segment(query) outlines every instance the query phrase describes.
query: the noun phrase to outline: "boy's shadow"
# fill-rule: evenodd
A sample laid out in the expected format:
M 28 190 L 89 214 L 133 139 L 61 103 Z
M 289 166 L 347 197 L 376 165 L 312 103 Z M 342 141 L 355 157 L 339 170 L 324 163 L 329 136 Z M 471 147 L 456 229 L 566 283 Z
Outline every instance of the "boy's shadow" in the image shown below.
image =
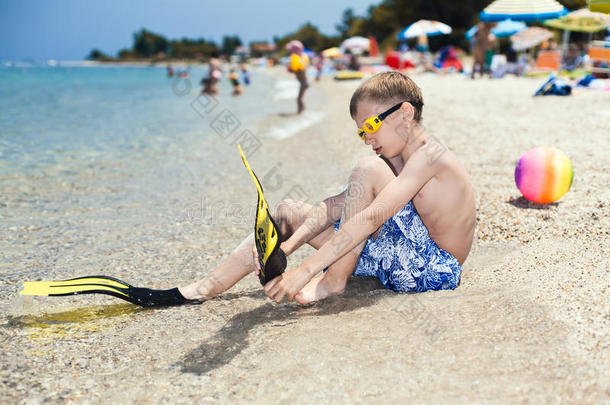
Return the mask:
M 277 114 L 280 118 L 281 117 L 285 118 L 298 116 L 299 114 L 295 112 L 290 113 L 284 112 L 282 112 Z
M 547 210 L 558 206 L 558 203 L 556 202 L 545 204 L 541 204 L 533 202 L 528 200 L 522 196 L 511 199 L 506 202 L 518 208 L 531 209 L 543 210 Z
M 297 304 L 289 304 L 278 306 L 267 303 L 252 310 L 240 313 L 234 316 L 214 335 L 188 354 L 177 364 L 183 372 L 201 375 L 227 364 L 249 345 L 248 338 L 250 330 L 267 324 L 288 322 L 302 314 L 306 316 L 323 316 L 352 311 L 375 304 L 384 294 L 386 290 L 376 278 L 359 277 L 350 279 L 343 295 L 330 298 L 309 306 L 301 306 Z M 244 295 L 236 293 L 235 297 Z M 260 296 L 258 290 L 255 295 Z M 224 294 L 222 298 L 229 298 Z

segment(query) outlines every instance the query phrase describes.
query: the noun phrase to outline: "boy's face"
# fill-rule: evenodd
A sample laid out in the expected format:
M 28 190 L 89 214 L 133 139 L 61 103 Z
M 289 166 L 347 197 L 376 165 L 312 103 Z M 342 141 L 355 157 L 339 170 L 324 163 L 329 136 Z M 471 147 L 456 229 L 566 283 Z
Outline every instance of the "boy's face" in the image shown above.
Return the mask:
M 405 102 L 398 110 L 392 113 L 383 120 L 378 130 L 371 134 L 365 132 L 364 139 L 366 145 L 371 145 L 372 149 L 378 154 L 388 158 L 392 158 L 399 155 L 404 149 L 406 144 L 409 125 L 411 125 L 412 119 L 408 118 L 413 116 L 413 108 L 410 104 Z M 378 104 L 363 100 L 358 103 L 357 108 L 356 115 L 354 119 L 358 128 L 363 128 L 364 121 L 369 118 L 377 116 L 390 108 L 394 104 Z

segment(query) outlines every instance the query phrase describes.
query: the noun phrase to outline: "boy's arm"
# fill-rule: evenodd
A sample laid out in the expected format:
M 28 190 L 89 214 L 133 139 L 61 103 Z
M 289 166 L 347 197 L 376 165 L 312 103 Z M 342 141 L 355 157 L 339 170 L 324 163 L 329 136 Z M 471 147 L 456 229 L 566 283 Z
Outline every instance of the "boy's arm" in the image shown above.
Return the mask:
M 307 213 L 307 217 L 301 226 L 296 229 L 289 239 L 282 243 L 281 247 L 284 252 L 288 255 L 296 250 L 305 243 L 314 238 L 342 217 L 341 216 L 345 200 L 346 191 L 334 196 L 326 198 L 323 202 L 311 208 L 310 212 Z
M 428 162 L 423 148 L 419 148 L 409 159 L 398 177 L 389 182 L 367 208 L 350 218 L 337 233 L 316 252 L 301 264 L 297 269 L 285 273 L 266 284 L 264 288 L 266 294 L 278 302 L 286 295 L 290 300 L 318 273 L 329 266 L 371 235 L 384 223 L 406 205 L 427 182 L 438 172 L 442 158 L 433 163 Z

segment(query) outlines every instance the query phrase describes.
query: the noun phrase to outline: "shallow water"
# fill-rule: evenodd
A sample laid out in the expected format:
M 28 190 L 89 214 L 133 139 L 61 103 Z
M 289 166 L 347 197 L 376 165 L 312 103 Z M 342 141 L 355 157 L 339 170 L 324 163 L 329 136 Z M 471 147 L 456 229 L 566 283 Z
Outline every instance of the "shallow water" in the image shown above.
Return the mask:
M 2 124 L 0 135 L 0 173 L 40 173 L 50 166 L 60 165 L 68 169 L 77 170 L 81 166 L 101 160 L 133 160 L 137 158 L 154 158 L 166 153 L 177 143 L 183 143 L 195 148 L 209 146 L 215 134 L 205 121 L 190 105 L 197 97 L 198 82 L 207 72 L 202 68 L 191 69 L 190 79 L 166 79 L 164 69 L 152 67 L 21 67 L 23 68 L 0 68 L 0 120 Z M 246 94 L 239 98 L 229 97 L 230 85 L 223 80 L 216 113 L 222 108 L 228 109 L 243 123 L 252 128 L 259 119 L 270 113 L 279 112 L 279 105 L 259 101 L 266 98 L 271 82 L 268 76 L 253 74 L 252 85 L 246 88 Z M 216 153 L 208 153 L 205 158 L 223 158 Z
M 255 189 L 241 162 L 236 146 L 240 142 L 257 173 L 263 175 L 277 157 L 267 150 L 279 130 L 285 139 L 320 120 L 322 112 L 311 110 L 304 116 L 295 115 L 296 101 L 275 97 L 287 88 L 294 88 L 289 76 L 276 77 L 255 70 L 251 72 L 252 83 L 240 97 L 232 97 L 229 80 L 221 80 L 219 97 L 200 96 L 198 83 L 207 73 L 206 68 L 191 68 L 189 79 L 169 79 L 161 67 L 61 67 L 20 66 L 0 68 L 0 232 L 5 236 L 0 241 L 3 254 L 0 258 L 0 295 L 13 295 L 19 282 L 44 278 L 61 278 L 92 274 L 109 274 L 133 279 L 133 272 L 125 270 L 124 264 L 140 268 L 144 280 L 151 271 L 163 282 L 169 272 L 181 280 L 184 276 L 170 269 L 170 261 L 158 247 L 164 247 L 180 263 L 214 252 L 217 245 L 229 242 L 228 234 L 242 236 L 254 220 Z M 252 192 L 252 200 L 231 200 L 236 188 Z M 308 105 L 315 105 L 316 89 L 308 91 Z M 185 241 L 192 251 L 184 252 Z M 209 241 L 210 232 L 217 235 Z

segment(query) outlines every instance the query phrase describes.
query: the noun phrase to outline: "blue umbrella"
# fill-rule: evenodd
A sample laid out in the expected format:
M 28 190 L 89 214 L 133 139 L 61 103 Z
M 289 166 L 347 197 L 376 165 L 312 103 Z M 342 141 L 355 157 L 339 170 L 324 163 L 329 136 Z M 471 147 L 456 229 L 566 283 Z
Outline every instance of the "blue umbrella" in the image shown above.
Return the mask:
M 316 53 L 312 50 L 308 48 L 304 48 L 303 53 L 304 53 L 310 58 L 312 58 L 316 56 Z
M 480 20 L 486 22 L 494 22 L 503 20 L 509 18 L 513 20 L 528 22 L 543 21 L 548 19 L 552 19 L 560 17 L 564 15 L 568 12 L 560 3 L 555 0 L 495 0 L 479 14 Z
M 478 30 L 478 29 L 477 25 L 474 25 L 466 32 L 465 37 L 469 40 L 471 40 L 474 36 Z
M 491 29 L 491 33 L 499 38 L 504 37 L 508 37 L 516 33 L 521 31 L 527 27 L 525 23 L 518 21 L 514 21 L 510 19 L 505 19 L 507 20 L 500 21 L 496 26 Z M 476 25 L 469 29 L 466 33 L 466 38 L 470 40 L 475 35 L 478 29 Z

